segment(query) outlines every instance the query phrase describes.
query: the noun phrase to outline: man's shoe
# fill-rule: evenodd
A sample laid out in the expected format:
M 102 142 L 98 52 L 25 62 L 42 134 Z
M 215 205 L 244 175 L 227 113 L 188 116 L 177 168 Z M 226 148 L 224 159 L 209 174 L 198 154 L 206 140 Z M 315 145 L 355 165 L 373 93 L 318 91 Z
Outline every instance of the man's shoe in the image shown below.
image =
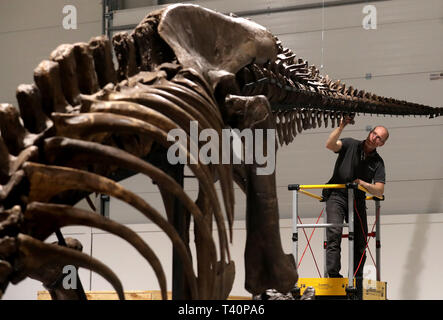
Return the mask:
M 328 278 L 342 278 L 344 277 L 340 274 L 328 274 Z

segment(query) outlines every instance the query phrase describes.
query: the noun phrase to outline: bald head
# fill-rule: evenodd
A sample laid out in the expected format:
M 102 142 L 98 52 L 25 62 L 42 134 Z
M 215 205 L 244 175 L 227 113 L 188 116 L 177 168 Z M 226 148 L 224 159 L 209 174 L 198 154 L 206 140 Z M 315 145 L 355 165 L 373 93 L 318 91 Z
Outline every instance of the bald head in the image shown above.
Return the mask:
M 379 136 L 381 137 L 382 141 L 382 142 L 386 142 L 389 137 L 389 132 L 387 128 L 383 126 L 376 126 L 376 127 L 372 129 L 372 131 L 376 131 Z
M 377 148 L 383 146 L 387 140 L 389 136 L 389 133 L 386 127 L 382 126 L 376 126 L 376 127 L 372 129 L 368 135 L 368 137 L 366 138 L 364 146 L 365 146 L 365 150 L 367 153 L 371 152 Z

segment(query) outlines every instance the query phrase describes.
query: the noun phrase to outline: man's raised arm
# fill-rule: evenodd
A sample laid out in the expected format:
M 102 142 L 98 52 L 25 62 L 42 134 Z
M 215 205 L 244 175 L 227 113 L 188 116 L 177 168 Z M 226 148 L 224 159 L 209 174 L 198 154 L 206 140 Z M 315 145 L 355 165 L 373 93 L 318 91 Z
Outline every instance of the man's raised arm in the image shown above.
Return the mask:
M 343 118 L 342 118 L 338 127 L 332 131 L 327 140 L 326 144 L 326 148 L 334 152 L 339 152 L 342 146 L 342 142 L 339 139 L 340 136 L 342 132 L 346 125 L 350 123 L 354 125 L 354 121 L 353 118 L 347 116 Z

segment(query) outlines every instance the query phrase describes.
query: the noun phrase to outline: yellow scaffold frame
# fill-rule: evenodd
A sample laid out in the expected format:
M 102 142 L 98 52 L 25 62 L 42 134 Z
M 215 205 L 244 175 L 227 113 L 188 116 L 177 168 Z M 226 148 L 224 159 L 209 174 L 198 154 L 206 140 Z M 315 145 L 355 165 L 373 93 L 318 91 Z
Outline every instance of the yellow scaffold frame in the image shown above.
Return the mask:
M 322 196 L 306 191 L 306 189 L 348 189 L 348 198 L 349 220 L 347 224 L 339 225 L 344 227 L 348 227 L 349 234 L 353 234 L 354 230 L 353 215 L 354 217 L 354 210 L 353 206 L 354 194 L 353 190 L 357 189 L 369 194 L 367 189 L 355 183 L 349 183 L 347 184 L 329 184 L 307 185 L 292 184 L 288 185 L 288 190 L 293 191 L 293 231 L 292 238 L 294 247 L 293 252 L 296 262 L 298 258 L 298 228 L 325 228 L 324 241 L 326 241 L 326 228 L 331 227 L 336 225 L 327 223 L 321 224 L 297 224 L 298 212 L 298 193 L 304 194 L 321 202 L 325 202 Z M 353 237 L 349 237 L 349 255 L 348 278 L 337 279 L 321 278 L 300 278 L 298 283 L 302 295 L 304 290 L 309 284 L 321 290 L 316 293 L 325 296 L 352 296 L 356 291 L 353 271 Z M 376 257 L 377 279 L 375 282 L 364 278 L 362 299 L 386 299 L 386 283 L 380 281 L 380 219 L 376 219 Z M 366 196 L 365 200 L 375 200 L 376 212 L 376 217 L 379 216 L 380 202 L 385 199 L 384 195 L 380 197 L 372 195 Z M 374 295 L 374 282 L 378 290 Z
M 343 189 L 347 188 L 347 184 L 322 184 L 318 185 L 298 185 L 299 190 L 298 189 L 299 192 L 314 198 L 321 201 L 323 200 L 323 197 L 304 190 L 305 189 Z M 384 196 L 380 197 L 376 196 L 368 196 L 367 195 L 366 200 L 376 200 L 374 199 L 384 200 Z M 366 193 L 369 193 L 369 191 L 360 185 L 358 185 L 358 189 Z

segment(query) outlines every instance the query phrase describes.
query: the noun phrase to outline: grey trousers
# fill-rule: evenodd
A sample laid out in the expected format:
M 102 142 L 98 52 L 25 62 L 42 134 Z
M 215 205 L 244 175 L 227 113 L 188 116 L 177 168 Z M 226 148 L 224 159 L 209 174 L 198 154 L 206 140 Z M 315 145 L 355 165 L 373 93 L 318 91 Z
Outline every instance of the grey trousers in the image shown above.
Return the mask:
M 363 274 L 363 268 L 366 258 L 365 250 L 366 244 L 366 236 L 368 232 L 365 199 L 358 199 L 356 202 L 357 212 L 354 211 L 354 274 L 357 267 L 358 269 L 355 277 L 362 278 Z M 332 227 L 327 229 L 326 266 L 328 276 L 332 278 L 341 277 L 340 273 L 341 265 L 341 243 L 343 227 Z M 345 221 L 348 221 L 348 196 L 335 191 L 334 190 L 326 201 L 327 223 L 341 224 Z M 360 264 L 361 257 L 362 259 Z

